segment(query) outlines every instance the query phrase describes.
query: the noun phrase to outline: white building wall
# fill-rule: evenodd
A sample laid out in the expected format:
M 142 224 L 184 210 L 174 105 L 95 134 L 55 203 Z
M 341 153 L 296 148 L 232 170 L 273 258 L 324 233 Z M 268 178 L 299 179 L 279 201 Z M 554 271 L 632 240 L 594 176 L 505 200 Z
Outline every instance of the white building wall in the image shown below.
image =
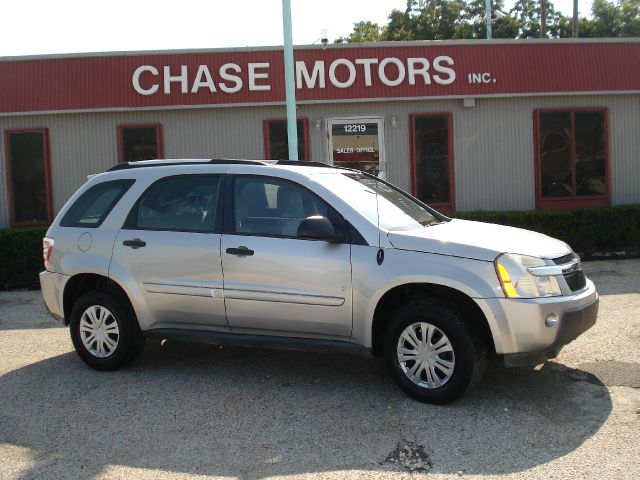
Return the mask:
M 308 118 L 311 160 L 326 162 L 328 150 L 326 120 L 333 117 L 356 116 L 378 116 L 384 119 L 385 146 L 389 180 L 410 191 L 409 114 L 449 112 L 453 115 L 453 150 L 455 181 L 455 207 L 461 211 L 481 209 L 500 210 L 526 210 L 535 209 L 533 111 L 542 108 L 605 107 L 609 109 L 612 205 L 640 203 L 640 94 L 629 95 L 605 95 L 476 99 L 476 107 L 464 108 L 462 99 L 397 101 L 299 105 L 298 116 Z M 10 116 L 0 117 L 0 129 L 48 127 L 50 137 L 54 208 L 56 212 L 85 180 L 88 174 L 104 171 L 116 163 L 118 157 L 117 126 L 123 124 L 158 123 L 163 125 L 165 158 L 264 158 L 263 120 L 285 117 L 284 107 L 267 106 L 124 112 L 105 112 Z M 4 136 L 0 153 L 0 226 L 8 226 L 8 216 Z M 391 116 L 396 116 L 397 127 L 391 127 Z M 317 119 L 322 128 L 315 129 Z

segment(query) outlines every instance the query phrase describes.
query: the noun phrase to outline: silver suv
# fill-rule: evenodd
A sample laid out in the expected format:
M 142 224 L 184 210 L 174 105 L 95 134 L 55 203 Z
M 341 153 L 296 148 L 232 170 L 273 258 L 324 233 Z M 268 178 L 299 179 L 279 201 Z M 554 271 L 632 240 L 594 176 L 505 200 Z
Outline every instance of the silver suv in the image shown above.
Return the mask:
M 61 210 L 44 238 L 45 270 L 40 276 L 43 298 L 52 316 L 70 326 L 71 339 L 81 359 L 96 370 L 121 368 L 141 351 L 146 337 L 191 339 L 196 341 L 282 347 L 361 350 L 385 357 L 398 386 L 421 402 L 444 403 L 454 400 L 481 379 L 488 356 L 500 356 L 509 366 L 538 364 L 557 355 L 560 349 L 596 322 L 599 294 L 583 273 L 579 257 L 563 242 L 531 231 L 447 218 L 389 183 L 360 172 L 310 163 L 227 160 L 163 160 L 121 164 L 89 179 Z

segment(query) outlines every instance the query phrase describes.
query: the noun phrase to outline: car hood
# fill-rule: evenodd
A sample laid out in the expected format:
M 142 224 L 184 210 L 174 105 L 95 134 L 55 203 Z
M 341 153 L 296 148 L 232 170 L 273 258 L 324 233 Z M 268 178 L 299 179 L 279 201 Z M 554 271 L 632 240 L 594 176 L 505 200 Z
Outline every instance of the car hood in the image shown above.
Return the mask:
M 388 233 L 388 238 L 394 247 L 400 249 L 470 258 L 487 261 L 494 261 L 497 256 L 502 253 L 512 253 L 533 256 L 541 258 L 553 259 L 570 253 L 571 249 L 566 243 L 546 235 L 523 229 L 487 223 L 454 219 L 447 222 L 433 225 L 415 230 Z

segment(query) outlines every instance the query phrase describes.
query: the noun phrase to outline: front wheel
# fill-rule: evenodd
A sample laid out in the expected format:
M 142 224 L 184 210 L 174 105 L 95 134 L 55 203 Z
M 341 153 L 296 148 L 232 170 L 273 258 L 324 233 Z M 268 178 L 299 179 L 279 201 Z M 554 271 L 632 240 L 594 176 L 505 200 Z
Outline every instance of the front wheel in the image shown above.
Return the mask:
M 415 300 L 397 310 L 387 331 L 385 350 L 385 356 L 397 383 L 409 395 L 423 402 L 438 404 L 448 403 L 456 399 L 481 380 L 486 364 L 486 349 L 473 330 L 466 326 L 454 305 L 438 300 Z
M 88 365 L 97 370 L 114 370 L 123 366 L 140 352 L 144 344 L 144 340 L 139 330 L 135 317 L 126 304 L 117 297 L 108 292 L 98 290 L 89 292 L 81 296 L 72 309 L 70 321 L 70 333 L 75 350 L 83 361 Z

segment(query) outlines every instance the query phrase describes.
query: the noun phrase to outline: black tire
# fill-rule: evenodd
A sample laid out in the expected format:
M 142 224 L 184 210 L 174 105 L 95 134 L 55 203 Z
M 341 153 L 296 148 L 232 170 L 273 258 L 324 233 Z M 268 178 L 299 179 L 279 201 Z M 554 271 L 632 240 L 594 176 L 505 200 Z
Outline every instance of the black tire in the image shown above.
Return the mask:
M 144 346 L 144 338 L 141 333 L 134 314 L 128 304 L 119 298 L 119 296 L 103 290 L 96 290 L 84 294 L 75 303 L 70 315 L 70 334 L 75 350 L 85 363 L 96 370 L 107 371 L 119 369 L 128 363 L 141 352 Z M 117 324 L 117 334 L 113 333 L 107 334 L 112 342 L 117 338 L 116 346 L 111 350 L 103 350 L 103 357 L 98 356 L 97 349 L 97 342 L 95 341 L 87 347 L 83 341 L 83 335 L 81 331 L 81 323 L 84 315 L 91 307 L 96 307 L 98 313 L 104 309 L 108 312 L 105 323 L 111 327 Z M 85 316 L 85 321 L 90 319 Z M 97 351 L 92 353 L 92 349 Z
M 420 299 L 411 301 L 396 311 L 386 332 L 385 345 L 385 357 L 396 381 L 400 388 L 412 397 L 422 402 L 437 404 L 445 404 L 455 400 L 481 380 L 486 366 L 487 356 L 486 348 L 475 331 L 465 325 L 462 315 L 454 304 L 438 299 Z M 450 341 L 452 353 L 441 354 L 446 360 L 453 361 L 453 372 L 448 375 L 439 370 L 435 372 L 446 379 L 438 377 L 438 381 L 446 381 L 439 387 L 434 381 L 431 387 L 413 382 L 404 371 L 398 356 L 398 343 L 404 330 L 420 321 L 434 326 L 434 338 L 441 338 L 441 333 Z M 427 384 L 426 370 L 419 368 L 417 376 L 422 384 Z M 404 368 L 410 369 L 415 364 L 412 360 L 404 361 Z M 421 327 L 416 327 L 421 334 Z

